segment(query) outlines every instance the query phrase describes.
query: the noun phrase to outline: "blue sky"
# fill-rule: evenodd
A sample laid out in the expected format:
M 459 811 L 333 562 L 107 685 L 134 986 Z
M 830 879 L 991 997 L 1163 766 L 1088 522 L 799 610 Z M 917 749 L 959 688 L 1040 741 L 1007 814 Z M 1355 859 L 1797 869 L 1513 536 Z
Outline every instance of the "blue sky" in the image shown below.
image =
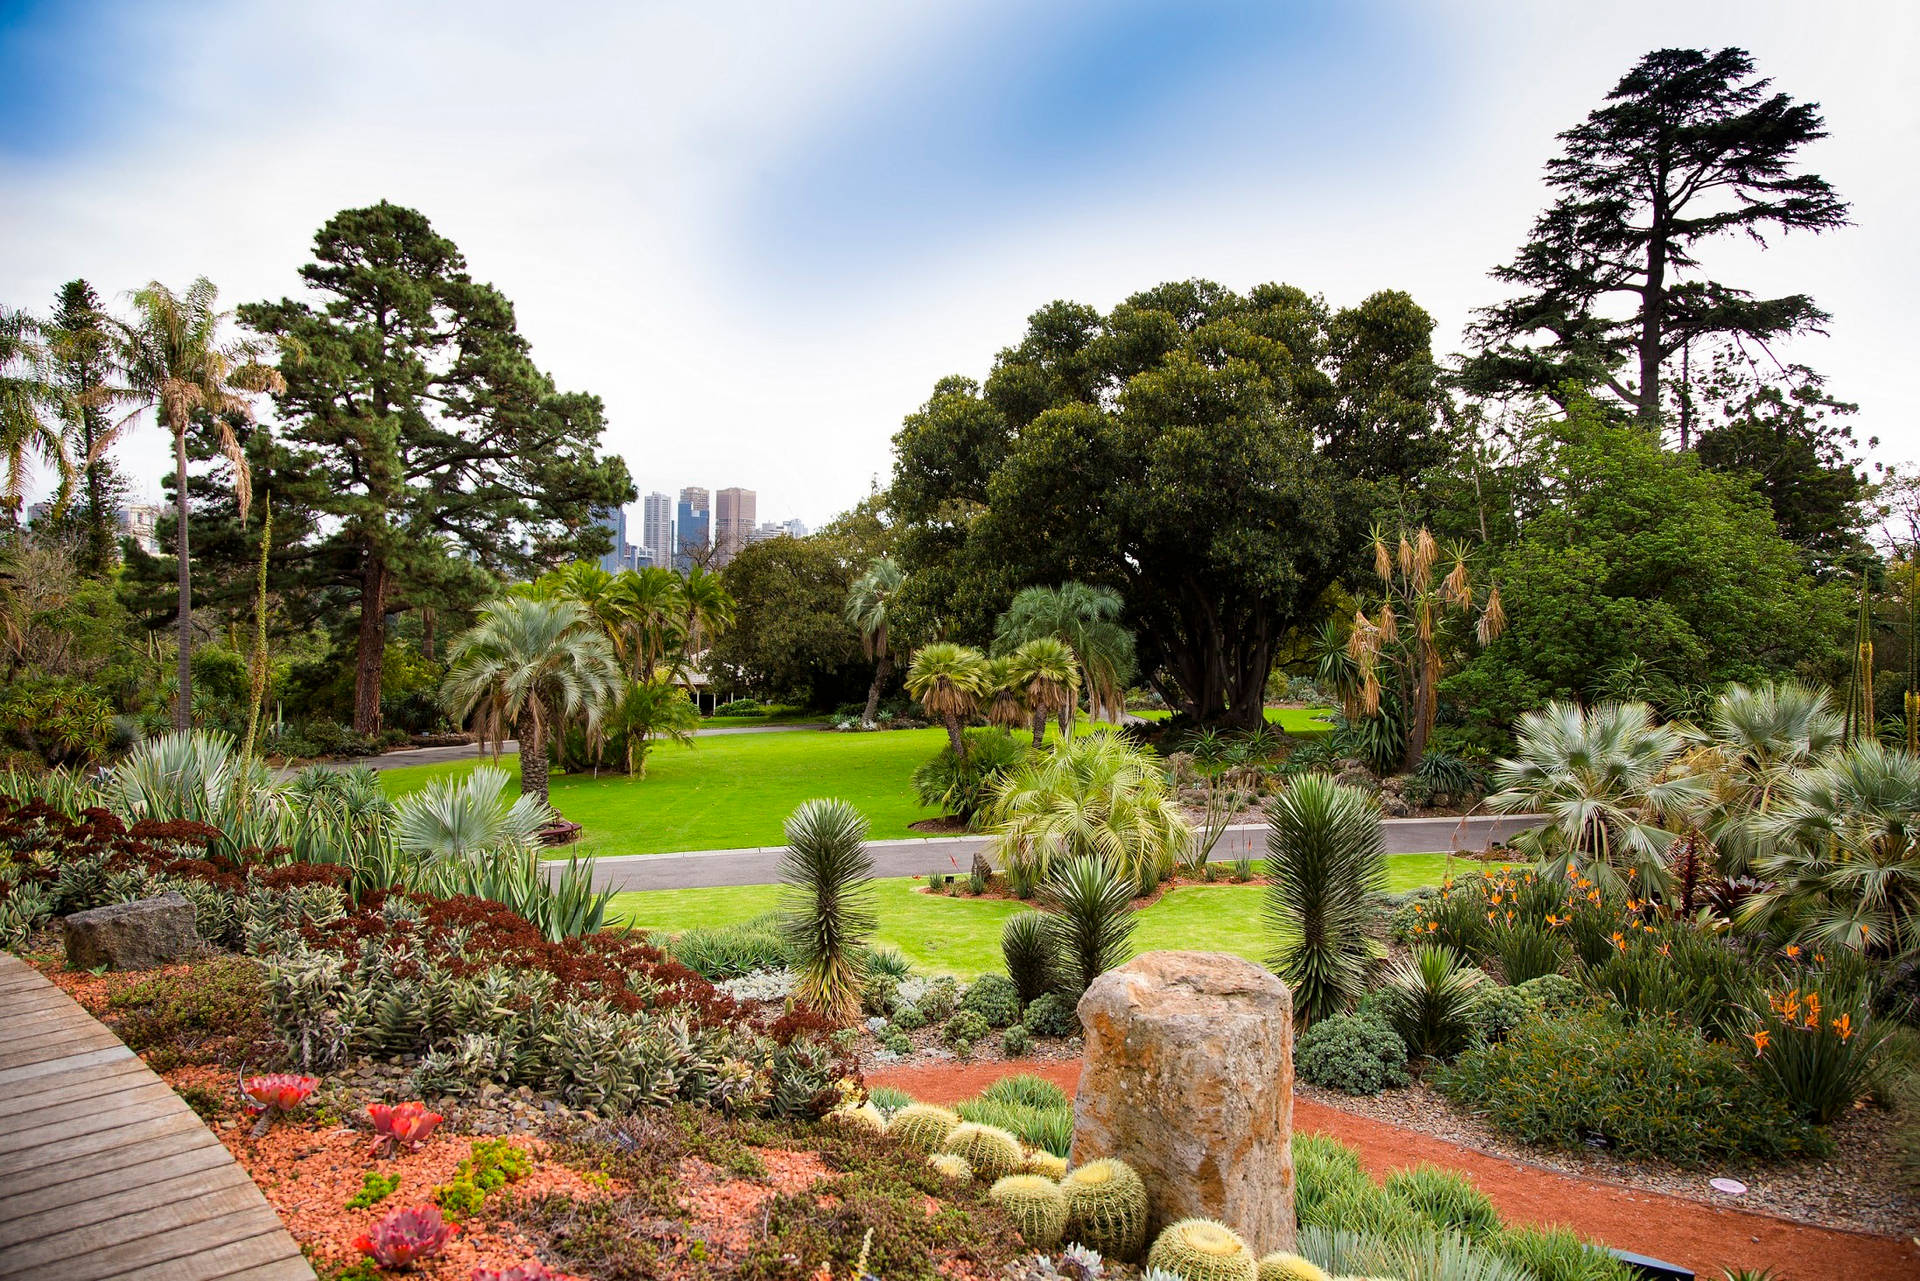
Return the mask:
M 1822 101 L 1835 135 L 1810 158 L 1854 203 L 1856 228 L 1709 260 L 1755 290 L 1810 291 L 1836 316 L 1832 334 L 1794 353 L 1827 371 L 1893 460 L 1920 454 L 1907 383 L 1916 334 L 1907 303 L 1920 276 L 1911 229 L 1920 110 L 1910 83 L 1920 44 L 1912 11 L 1895 5 L 1847 5 L 1809 24 L 1804 6 L 1773 3 L 1227 3 L 859 3 L 662 5 L 0 2 L 0 302 L 43 308 L 61 281 L 84 274 L 105 294 L 208 274 L 231 303 L 294 292 L 312 233 L 335 210 L 387 198 L 422 209 L 515 304 L 538 359 L 565 386 L 599 393 L 641 490 L 740 484 L 759 490 L 763 518 L 825 519 L 889 469 L 888 437 L 944 373 L 981 374 L 1031 310 L 1062 296 L 1104 307 L 1159 281 L 1201 275 L 1238 288 L 1283 279 L 1348 305 L 1379 288 L 1406 288 L 1435 315 L 1447 351 L 1473 308 L 1500 296 L 1485 271 L 1511 254 L 1544 198 L 1538 176 L 1558 130 L 1578 120 L 1637 56 L 1655 44 L 1743 44 L 1788 93 Z M 164 460 L 155 431 L 124 446 L 129 469 L 149 489 Z

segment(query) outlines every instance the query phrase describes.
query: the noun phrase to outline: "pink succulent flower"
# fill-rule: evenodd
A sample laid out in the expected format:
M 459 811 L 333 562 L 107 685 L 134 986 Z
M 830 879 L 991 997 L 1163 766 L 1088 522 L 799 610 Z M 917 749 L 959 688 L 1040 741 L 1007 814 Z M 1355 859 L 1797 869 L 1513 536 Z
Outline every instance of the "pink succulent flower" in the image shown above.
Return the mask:
M 368 1109 L 377 1137 L 372 1147 L 372 1155 L 391 1155 L 400 1149 L 417 1150 L 443 1121 L 443 1116 L 427 1109 L 423 1103 L 409 1101 L 396 1105 L 378 1103 L 370 1104 Z
M 353 1245 L 383 1268 L 402 1270 L 411 1268 L 415 1262 L 437 1256 L 459 1231 L 459 1225 L 446 1222 L 437 1207 L 429 1205 L 394 1211 L 380 1220 L 367 1232 L 354 1239 Z
M 264 1135 L 278 1116 L 301 1106 L 317 1087 L 318 1081 L 316 1077 L 294 1074 L 267 1074 L 244 1079 L 240 1088 L 250 1102 L 250 1107 L 260 1114 L 252 1135 L 257 1138 Z

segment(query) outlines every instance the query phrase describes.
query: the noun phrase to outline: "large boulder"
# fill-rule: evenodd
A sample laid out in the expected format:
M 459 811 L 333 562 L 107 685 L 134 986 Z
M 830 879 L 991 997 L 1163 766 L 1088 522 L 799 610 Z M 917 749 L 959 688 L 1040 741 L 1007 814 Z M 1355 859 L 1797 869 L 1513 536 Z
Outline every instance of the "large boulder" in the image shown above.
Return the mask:
M 146 969 L 190 959 L 201 950 L 192 903 L 175 891 L 160 896 L 76 912 L 63 918 L 66 959 L 69 968 L 89 970 L 105 967 L 118 970 Z
M 1242 958 L 1216 953 L 1166 951 L 1146 953 L 1096 979 L 1078 1004 L 1087 1053 L 1076 1096 L 1072 1162 L 1075 1166 L 1104 1157 L 1120 1158 L 1140 1173 L 1149 1192 L 1150 1233 L 1191 1216 L 1217 1219 L 1237 1231 L 1260 1253 L 1291 1249 L 1294 1242 L 1293 1173 L 1290 1148 L 1293 1095 L 1291 994 L 1281 979 Z

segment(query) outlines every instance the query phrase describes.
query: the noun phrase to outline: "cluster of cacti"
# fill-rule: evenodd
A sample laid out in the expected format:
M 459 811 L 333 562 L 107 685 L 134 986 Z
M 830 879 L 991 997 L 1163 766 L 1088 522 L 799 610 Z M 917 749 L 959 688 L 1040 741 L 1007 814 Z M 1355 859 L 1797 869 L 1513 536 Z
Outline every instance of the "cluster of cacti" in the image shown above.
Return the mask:
M 1167 1227 L 1155 1241 L 1148 1255 L 1148 1266 L 1161 1269 L 1185 1281 L 1258 1281 L 1258 1267 L 1251 1249 L 1237 1233 L 1215 1221 L 1195 1218 L 1182 1220 Z
M 965 1158 L 973 1169 L 976 1177 L 984 1181 L 992 1181 L 1019 1171 L 1024 1157 L 1023 1149 L 1017 1137 L 1002 1128 L 963 1121 L 953 1129 L 942 1146 L 943 1150 Z
M 877 1107 L 870 1102 L 857 1106 L 843 1106 L 830 1111 L 825 1119 L 880 1134 L 887 1132 L 888 1125 Z
M 1067 1223 L 1068 1210 L 1065 1195 L 1055 1181 L 1039 1175 L 1016 1174 L 1000 1178 L 990 1187 L 989 1196 L 1011 1219 L 1028 1245 L 1037 1250 L 1051 1250 L 1060 1243 Z
M 1069 1220 L 1065 1236 L 1122 1262 L 1138 1258 L 1146 1243 L 1148 1200 L 1144 1183 L 1133 1169 L 1115 1158 L 1093 1160 L 1071 1171 L 1060 1183 L 1068 1202 Z
M 922 1151 L 937 1151 L 943 1147 L 951 1134 L 961 1123 L 957 1114 L 944 1108 L 916 1103 L 900 1108 L 893 1116 L 886 1126 L 886 1134 Z
M 1259 1259 L 1257 1265 L 1257 1281 L 1332 1281 L 1329 1273 L 1301 1255 L 1284 1252 L 1273 1252 Z
M 973 1178 L 973 1169 L 966 1159 L 955 1154 L 942 1152 L 931 1155 L 928 1159 L 928 1165 L 944 1177 L 957 1182 L 971 1182 Z
M 1048 1151 L 1036 1149 L 1027 1153 L 1023 1160 L 1021 1169 L 1022 1173 L 1041 1176 L 1059 1182 L 1067 1175 L 1068 1164 L 1065 1158 Z

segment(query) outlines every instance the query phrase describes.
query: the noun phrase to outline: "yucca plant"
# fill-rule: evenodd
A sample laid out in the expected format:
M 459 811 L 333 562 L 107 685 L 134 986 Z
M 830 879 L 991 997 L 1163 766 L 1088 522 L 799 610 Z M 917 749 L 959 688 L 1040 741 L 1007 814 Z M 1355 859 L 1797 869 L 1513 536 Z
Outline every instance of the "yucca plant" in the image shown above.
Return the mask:
M 1416 946 L 1409 957 L 1401 959 L 1387 973 L 1385 985 L 1385 1010 L 1390 1024 L 1406 1044 L 1410 1055 L 1444 1059 L 1452 1056 L 1467 1045 L 1474 1031 L 1474 1018 L 1487 977 L 1448 946 L 1425 944 Z
M 1041 891 L 1053 911 L 1047 923 L 1053 938 L 1057 980 L 1072 996 L 1082 993 L 1102 973 L 1124 962 L 1131 954 L 1131 936 L 1135 923 L 1131 910 L 1132 882 L 1119 876 L 1101 859 L 1084 856 L 1057 863 Z
M 1299 778 L 1267 806 L 1268 881 L 1263 918 L 1280 940 L 1270 960 L 1275 972 L 1292 986 L 1295 1012 L 1306 1023 L 1344 1011 L 1364 992 L 1368 972 L 1381 953 L 1367 932 L 1374 913 L 1372 896 L 1386 889 L 1386 867 L 1377 805 L 1363 792 L 1314 774 Z
M 1008 918 L 1003 927 L 1001 943 L 1004 961 L 1023 1008 L 1053 986 L 1054 943 L 1046 914 L 1036 911 L 1022 911 Z
M 781 859 L 784 925 L 792 953 L 792 968 L 797 977 L 795 996 L 838 1024 L 850 1024 L 860 1013 L 866 937 L 877 924 L 869 892 L 873 863 L 864 843 L 868 823 L 853 806 L 837 798 L 805 802 L 786 820 L 788 846 Z

